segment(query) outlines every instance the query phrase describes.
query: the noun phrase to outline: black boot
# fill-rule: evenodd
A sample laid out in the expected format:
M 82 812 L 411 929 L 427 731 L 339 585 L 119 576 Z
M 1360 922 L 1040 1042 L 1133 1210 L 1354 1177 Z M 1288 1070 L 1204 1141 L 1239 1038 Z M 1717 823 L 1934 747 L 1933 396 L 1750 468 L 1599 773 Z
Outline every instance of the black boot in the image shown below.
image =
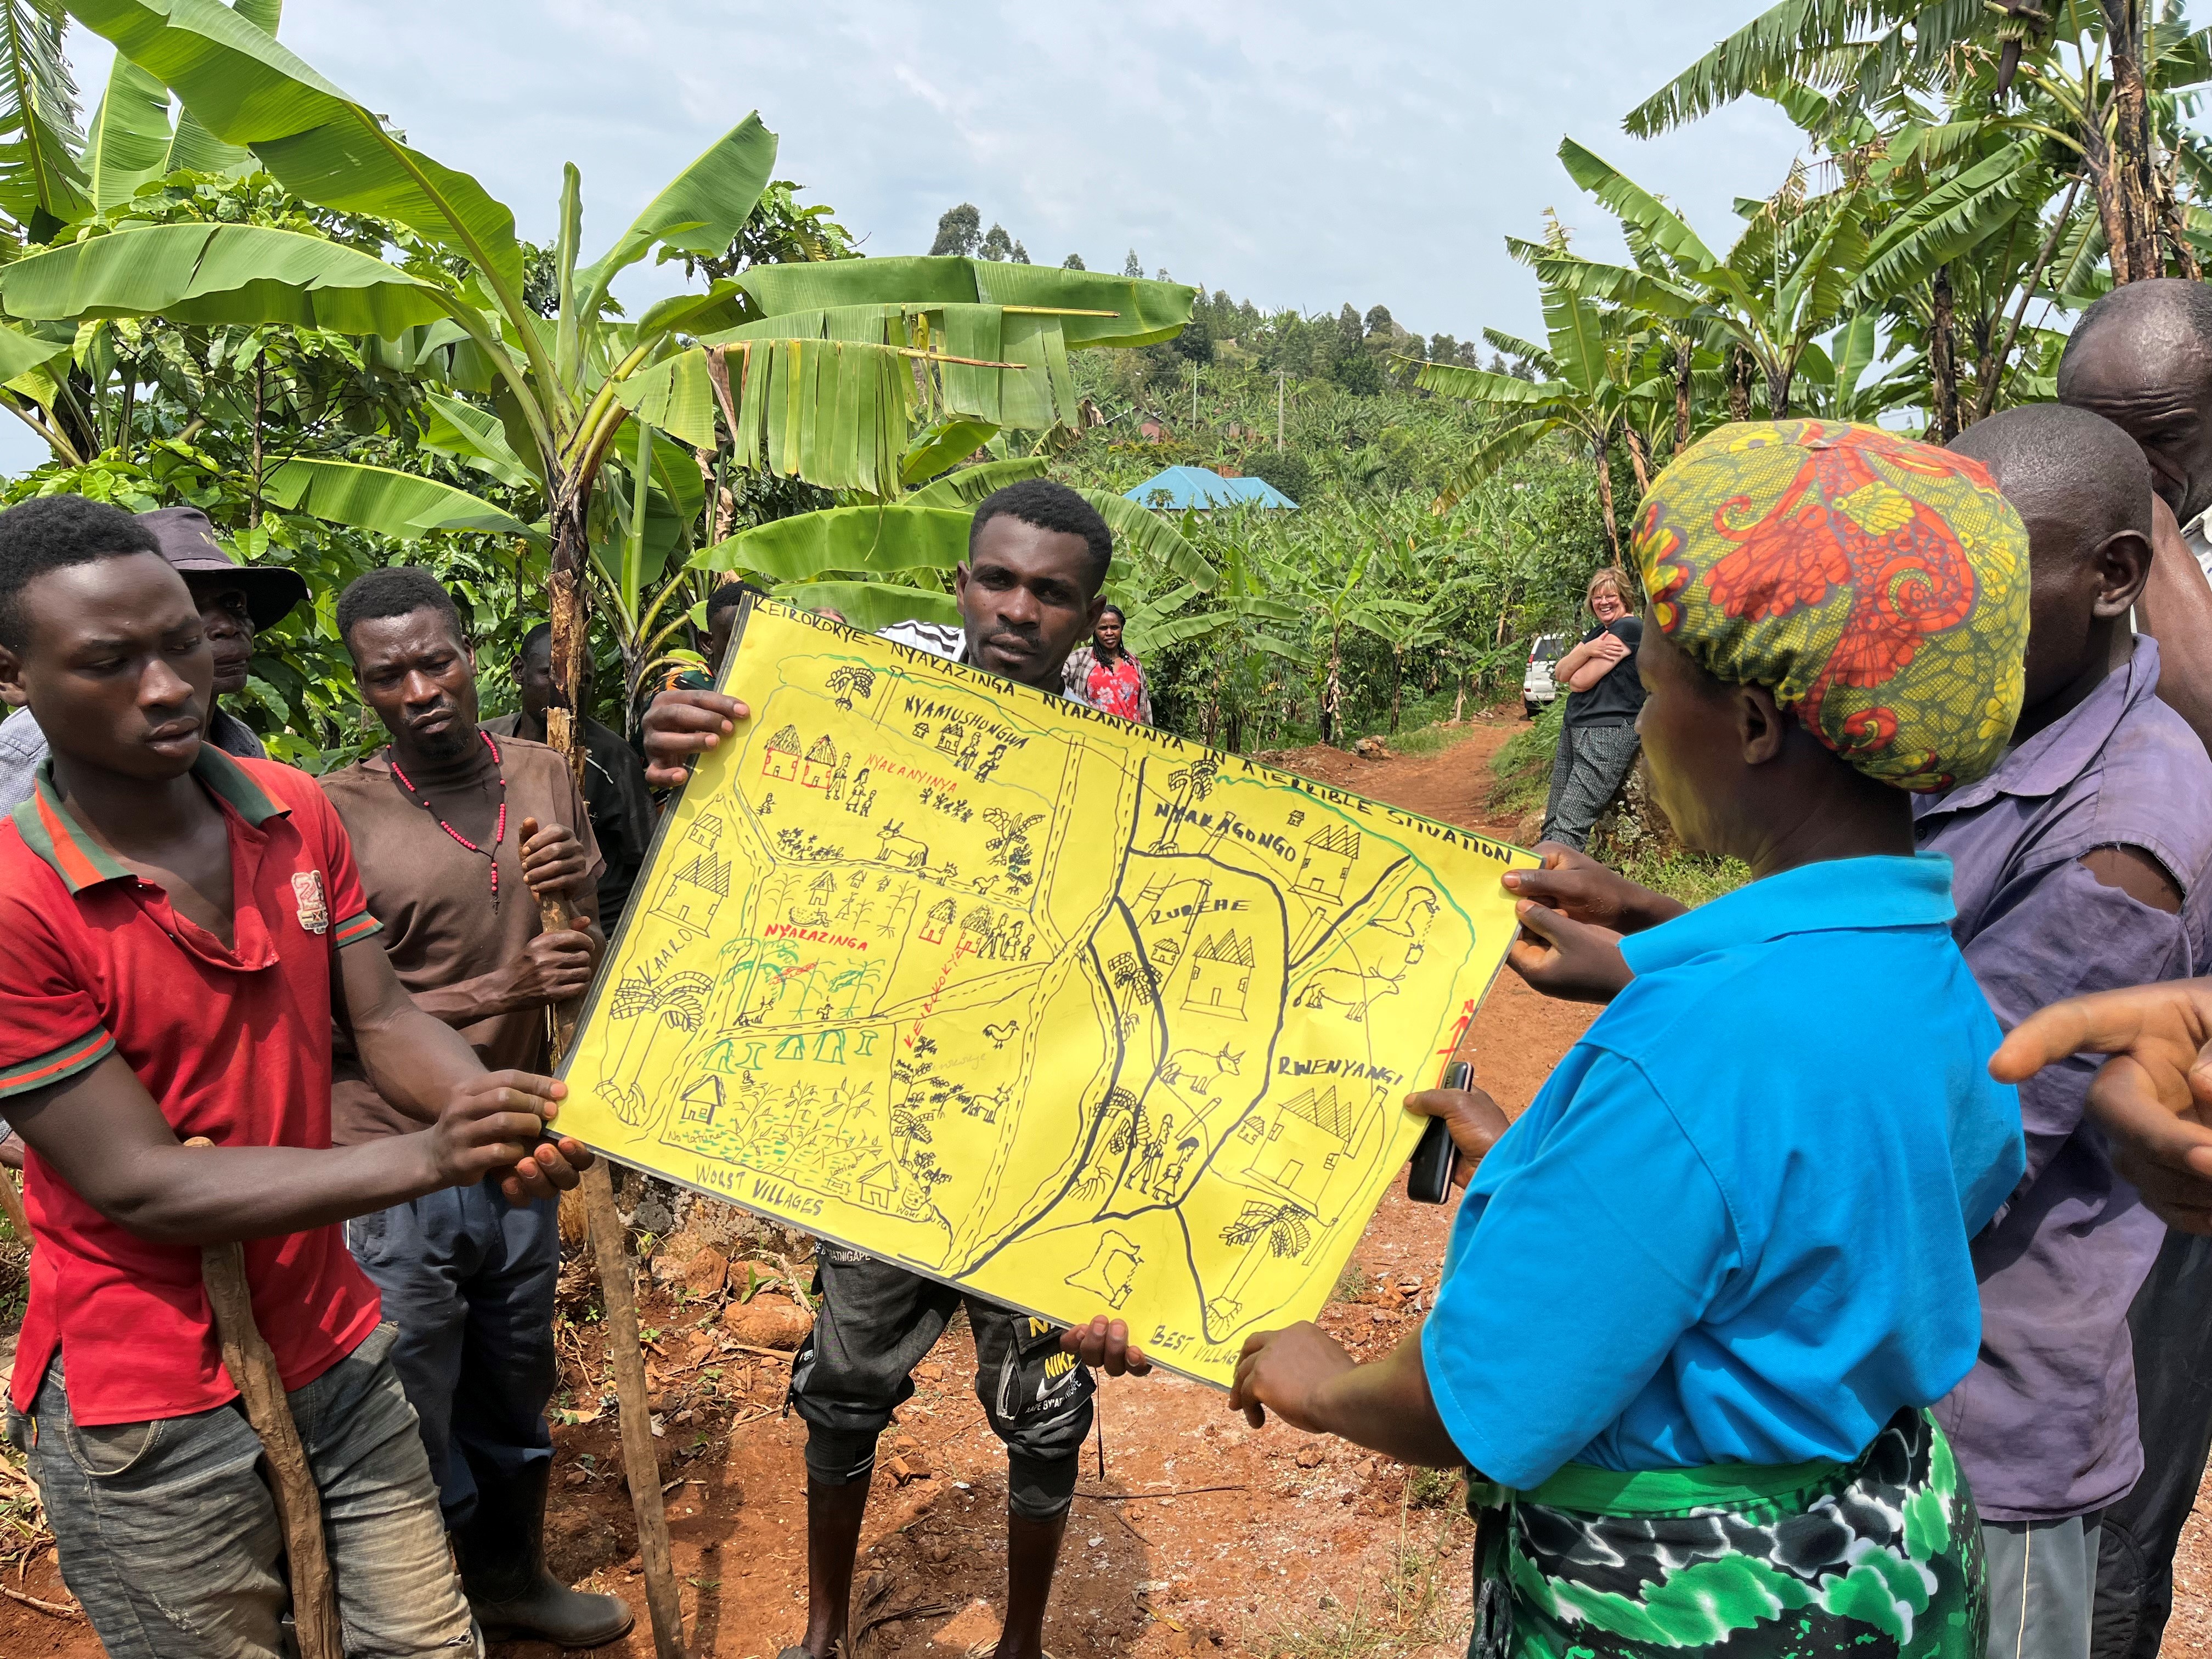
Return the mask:
M 474 1515 L 455 1534 L 466 1597 L 488 1639 L 537 1638 L 573 1649 L 592 1648 L 613 1641 L 631 1629 L 635 1617 L 626 1603 L 614 1595 L 580 1593 L 562 1584 L 546 1568 L 543 1547 L 544 1521 L 550 1471 L 550 1460 L 536 1463 L 513 1481 L 480 1480 Z

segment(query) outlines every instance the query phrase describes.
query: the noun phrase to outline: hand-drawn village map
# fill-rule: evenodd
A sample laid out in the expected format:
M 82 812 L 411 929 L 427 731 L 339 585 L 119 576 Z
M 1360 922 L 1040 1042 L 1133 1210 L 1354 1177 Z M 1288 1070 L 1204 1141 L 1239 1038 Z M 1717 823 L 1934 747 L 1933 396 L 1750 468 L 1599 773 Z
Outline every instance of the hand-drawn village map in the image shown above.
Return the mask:
M 561 1127 L 613 1158 L 1061 1323 L 1119 1312 L 1157 1360 L 1188 1375 L 1225 1384 L 1246 1334 L 1317 1314 L 1366 1222 L 1425 1127 L 1399 1103 L 1431 1083 L 1502 960 L 1515 921 L 1498 876 L 1533 855 L 775 605 L 750 614 L 725 680 L 753 714 L 707 759 L 673 806 L 586 1010 L 570 1060 Z

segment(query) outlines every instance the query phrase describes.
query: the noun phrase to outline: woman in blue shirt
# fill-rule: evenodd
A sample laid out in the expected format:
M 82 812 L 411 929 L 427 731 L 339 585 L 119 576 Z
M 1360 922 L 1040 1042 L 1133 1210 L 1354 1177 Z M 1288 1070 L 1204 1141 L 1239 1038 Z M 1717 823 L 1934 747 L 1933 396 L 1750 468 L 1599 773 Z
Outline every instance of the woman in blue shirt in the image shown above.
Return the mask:
M 1418 1338 L 1362 1366 L 1310 1323 L 1249 1340 L 1231 1403 L 1417 1463 L 1467 1466 L 1480 1510 L 1477 1654 L 1634 1656 L 1726 1642 L 1730 1656 L 1866 1650 L 1979 1659 L 1987 1620 L 1977 1518 L 1944 1439 L 1926 1413 L 1974 1364 L 1980 1326 L 1969 1243 L 2022 1170 L 2018 1102 L 1985 1071 L 2000 1032 L 1952 939 L 1948 861 L 1915 854 L 1907 792 L 1944 787 L 1993 766 L 2019 708 L 2027 621 L 2026 532 L 1977 464 L 1867 428 L 1794 422 L 1724 428 L 1685 453 L 1652 487 L 1635 538 L 1652 615 L 1636 664 L 1648 696 L 1639 721 L 1653 793 L 1686 846 L 1742 859 L 1757 880 L 1675 921 L 1620 942 L 1637 973 L 1510 1130 L 1486 1096 L 1417 1097 L 1485 1156 L 1460 1209 L 1436 1306 Z M 1067 1340 L 1111 1372 L 1127 1347 L 1103 1319 Z

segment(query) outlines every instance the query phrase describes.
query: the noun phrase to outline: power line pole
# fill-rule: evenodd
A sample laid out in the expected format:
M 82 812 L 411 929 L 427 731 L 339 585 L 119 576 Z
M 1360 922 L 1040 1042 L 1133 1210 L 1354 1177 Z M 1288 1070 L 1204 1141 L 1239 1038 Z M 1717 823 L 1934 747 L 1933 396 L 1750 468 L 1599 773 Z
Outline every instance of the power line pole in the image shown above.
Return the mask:
M 1279 381 L 1278 420 L 1275 447 L 1279 453 L 1282 453 L 1284 446 L 1284 409 L 1285 372 L 1279 368 L 1278 376 Z

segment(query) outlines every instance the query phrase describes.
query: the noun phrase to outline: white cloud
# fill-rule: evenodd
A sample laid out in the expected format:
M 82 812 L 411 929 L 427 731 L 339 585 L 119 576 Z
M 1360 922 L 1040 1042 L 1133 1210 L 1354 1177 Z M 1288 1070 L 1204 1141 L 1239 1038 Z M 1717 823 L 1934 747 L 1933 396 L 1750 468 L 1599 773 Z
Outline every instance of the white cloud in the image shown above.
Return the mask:
M 1350 6 L 1310 0 L 1136 0 L 1117 6 L 953 0 L 927 7 L 864 0 L 769 7 L 743 0 L 323 0 L 288 9 L 282 38 L 333 81 L 391 117 L 431 155 L 473 172 L 514 209 L 526 234 L 548 235 L 563 160 L 585 173 L 588 245 L 599 246 L 681 165 L 752 107 L 782 137 L 780 170 L 834 205 L 875 253 L 925 251 L 943 209 L 969 199 L 1045 260 L 1078 251 L 1093 265 L 1115 264 L 1133 246 L 1146 263 L 1267 304 L 1388 306 L 1408 325 L 1467 335 L 1490 323 L 1528 332 L 1539 320 L 1530 282 L 1503 253 L 1503 235 L 1534 234 L 1547 205 L 1595 235 L 1607 216 L 1568 182 L 1552 154 L 1568 131 L 1683 204 L 1713 240 L 1729 238 L 1731 198 L 1771 190 L 1796 147 L 1794 130 L 1764 106 L 1741 106 L 1653 143 L 1623 137 L 1620 114 L 1748 13 L 1747 0 L 1681 0 L 1668 8 L 1631 8 L 1613 0 Z M 105 46 L 79 33 L 76 55 L 88 72 Z
M 925 252 L 944 208 L 970 200 L 1046 262 L 1078 251 L 1093 267 L 1117 267 L 1132 246 L 1147 264 L 1267 306 L 1388 305 L 1406 326 L 1468 337 L 1487 324 L 1528 334 L 1540 326 L 1533 286 L 1500 239 L 1535 234 L 1547 205 L 1601 246 L 1607 216 L 1566 179 L 1553 153 L 1569 131 L 1683 207 L 1711 240 L 1730 240 L 1733 197 L 1771 191 L 1796 147 L 1794 129 L 1765 106 L 1741 106 L 1650 143 L 1620 133 L 1621 113 L 1748 15 L 1755 0 L 1683 0 L 1653 9 L 1612 0 L 1347 5 L 1316 0 L 1129 0 L 1117 6 L 952 0 L 926 6 L 859 0 L 772 6 L 738 0 L 295 0 L 281 32 L 290 48 L 447 164 L 470 171 L 515 210 L 524 234 L 549 240 L 565 160 L 583 169 L 588 250 L 600 249 L 676 170 L 753 107 L 782 138 L 778 170 L 833 206 L 874 254 Z M 105 77 L 108 48 L 80 29 L 70 39 L 88 110 Z M 665 292 L 671 276 L 647 266 L 623 287 L 631 301 Z

